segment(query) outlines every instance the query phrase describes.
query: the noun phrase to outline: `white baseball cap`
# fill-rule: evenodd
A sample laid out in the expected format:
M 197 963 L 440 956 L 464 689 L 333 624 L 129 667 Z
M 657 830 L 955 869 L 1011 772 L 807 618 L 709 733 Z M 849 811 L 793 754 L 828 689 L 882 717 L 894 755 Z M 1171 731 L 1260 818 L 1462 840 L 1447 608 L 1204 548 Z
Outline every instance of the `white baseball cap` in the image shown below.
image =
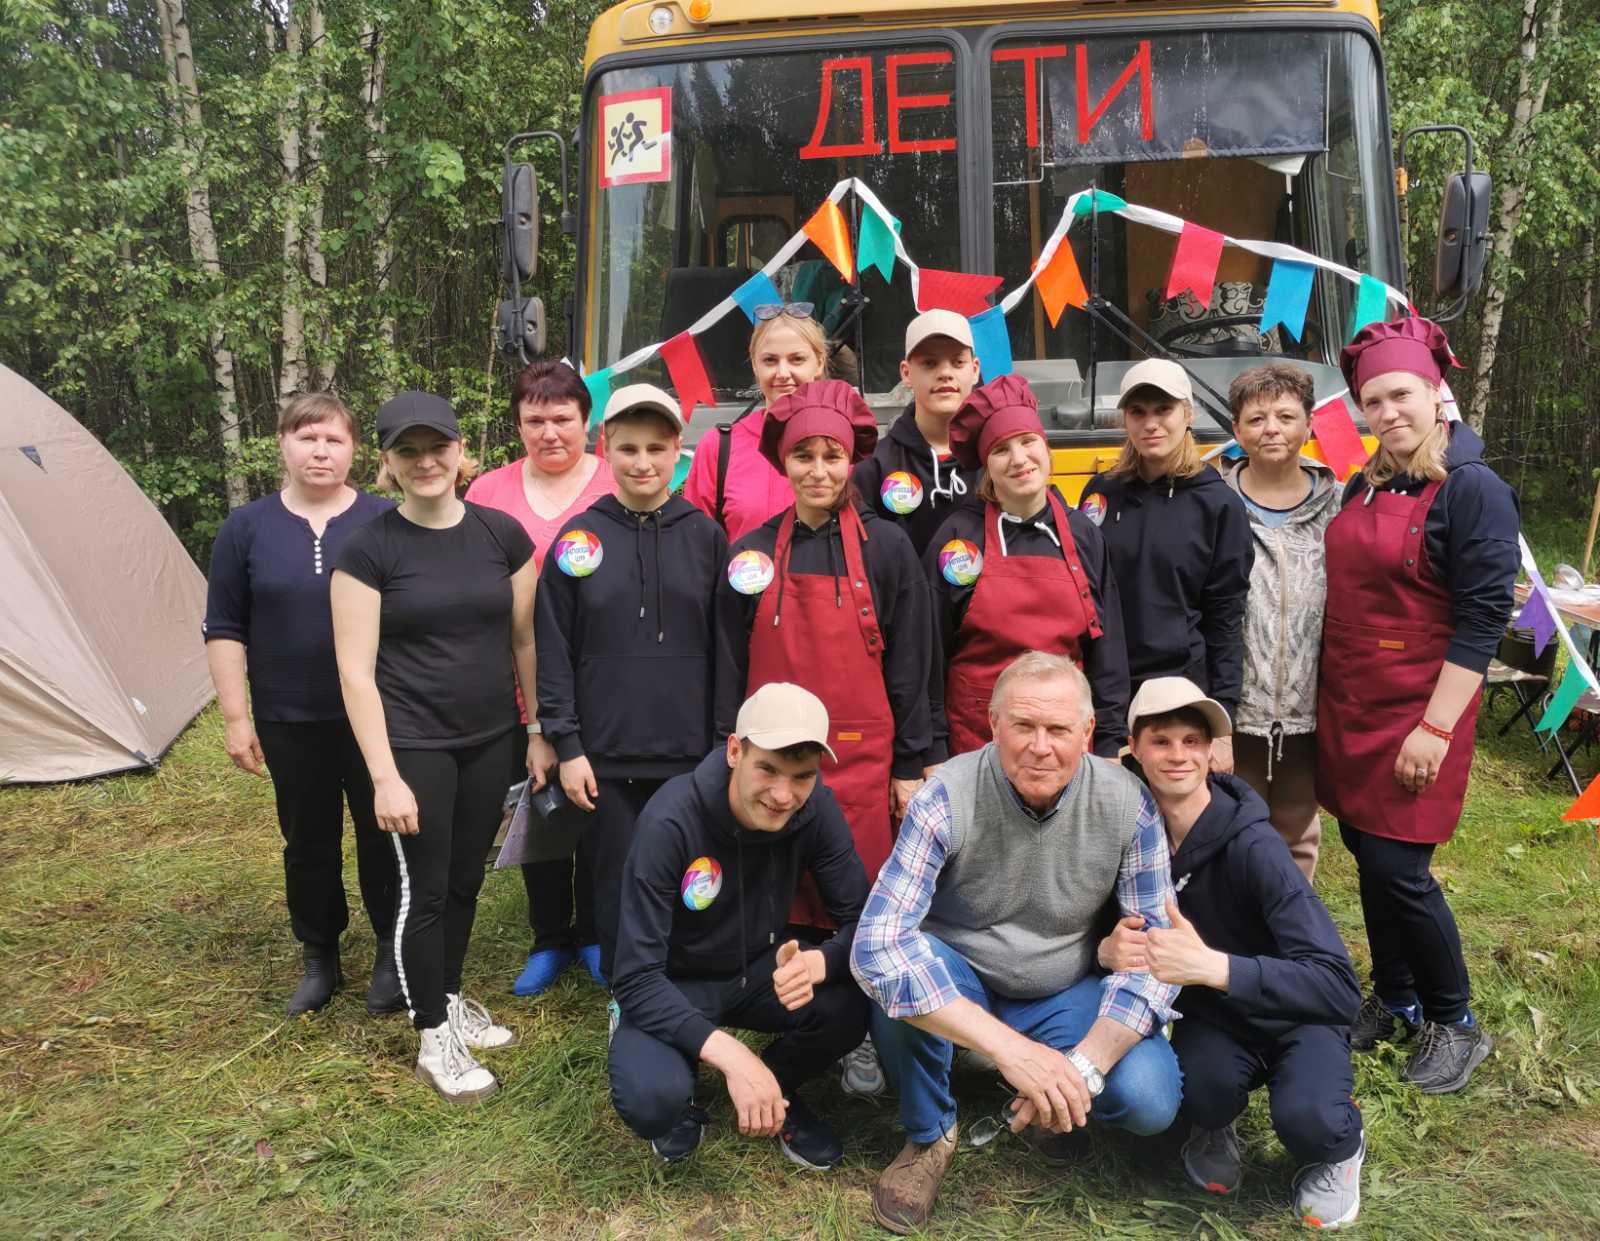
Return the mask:
M 1154 678 L 1144 682 L 1133 699 L 1128 711 L 1128 728 L 1130 736 L 1136 732 L 1139 719 L 1163 714 L 1185 708 L 1191 708 L 1201 713 L 1206 720 L 1213 738 L 1230 736 L 1233 730 L 1227 711 L 1220 703 L 1210 698 L 1194 683 L 1187 678 L 1170 676 Z
M 945 309 L 933 309 L 920 314 L 908 324 L 905 337 L 905 357 L 909 358 L 917 346 L 934 335 L 947 337 L 969 348 L 974 348 L 974 341 L 969 322 L 964 315 Z
M 1139 387 L 1154 387 L 1174 399 L 1192 401 L 1192 387 L 1187 373 L 1182 366 L 1169 360 L 1152 358 L 1143 361 L 1130 368 L 1123 377 L 1118 396 L 1118 409 L 1122 407 L 1131 393 Z
M 678 403 L 667 393 L 655 385 L 644 383 L 639 383 L 621 387 L 610 395 L 604 409 L 603 422 L 608 423 L 613 419 L 624 414 L 634 412 L 652 412 L 660 414 L 667 418 L 677 432 L 681 433 L 686 428 Z
M 766 750 L 778 750 L 794 745 L 809 742 L 817 744 L 837 763 L 837 757 L 828 745 L 829 719 L 826 708 L 818 697 L 797 684 L 785 682 L 769 682 L 758 689 L 745 700 L 737 714 L 734 735 Z

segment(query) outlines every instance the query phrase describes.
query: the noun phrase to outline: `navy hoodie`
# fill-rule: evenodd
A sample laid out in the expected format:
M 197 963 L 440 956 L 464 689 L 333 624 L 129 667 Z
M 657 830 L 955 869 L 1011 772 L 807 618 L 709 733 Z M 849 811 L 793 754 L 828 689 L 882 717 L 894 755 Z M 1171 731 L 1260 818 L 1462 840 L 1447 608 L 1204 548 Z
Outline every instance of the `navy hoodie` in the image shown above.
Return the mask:
M 882 671 L 885 691 L 895 722 L 891 775 L 901 779 L 919 779 L 931 740 L 928 688 L 933 649 L 927 579 L 904 531 L 877 517 L 871 508 L 859 508 L 866 537 L 862 549 L 874 607 L 884 641 Z M 723 575 L 717 582 L 718 661 L 716 695 L 716 736 L 720 741 L 730 733 L 747 688 L 750 635 L 761 594 L 739 594 Z M 815 530 L 795 521 L 788 566 L 789 572 L 835 578 L 837 595 L 848 606 L 843 546 L 837 518 Z M 730 557 L 752 548 L 774 558 L 782 511 L 740 538 L 730 549 Z M 769 591 L 781 588 L 776 573 Z M 818 668 L 817 677 L 828 676 L 828 668 Z
M 724 749 L 717 748 L 692 771 L 668 780 L 644 806 L 624 868 L 613 989 L 618 1005 L 632 1024 L 694 1058 L 716 1027 L 673 984 L 675 978 L 731 979 L 785 938 L 788 914 L 801 874 L 810 870 L 830 917 L 839 924 L 831 939 L 818 946 L 825 960 L 827 980 L 848 979 L 850 946 L 868 891 L 864 867 L 856 853 L 850 829 L 830 790 L 820 778 L 806 802 L 776 833 L 747 830 L 738 825 L 729 803 L 730 770 Z
M 1355 1020 L 1361 997 L 1353 966 L 1326 909 L 1311 888 L 1269 820 L 1267 804 L 1242 780 L 1229 774 L 1208 777 L 1211 800 L 1170 859 L 1180 907 L 1208 947 L 1230 955 L 1230 980 L 1227 994 L 1202 986 L 1185 986 L 1174 1005 L 1184 1018 L 1214 1024 L 1246 1042 L 1275 1041 L 1300 1024 L 1346 1026 Z
M 1214 469 L 1207 466 L 1185 479 L 1096 476 L 1087 484 L 1079 509 L 1095 519 L 1106 542 L 1121 599 L 1132 694 L 1147 680 L 1159 676 L 1187 676 L 1234 716 L 1243 687 L 1243 622 L 1254 552 L 1248 517 L 1243 501 Z
M 923 559 L 932 595 L 937 661 L 929 691 L 934 740 L 929 762 L 934 763 L 948 759 L 948 725 L 944 697 L 948 664 L 958 648 L 960 627 L 977 585 L 955 585 L 945 578 L 939 564 L 940 549 L 953 538 L 974 542 L 986 559 L 1002 555 L 1062 558 L 1052 508 L 1047 504 L 1033 520 L 1021 523 L 1002 522 L 1006 549 L 985 547 L 986 512 L 980 501 L 978 506 L 959 509 L 946 520 Z M 1067 505 L 1067 523 L 1089 585 L 1103 633 L 1099 639 L 1080 638 L 1096 716 L 1094 752 L 1101 757 L 1114 758 L 1127 739 L 1126 714 L 1129 701 L 1129 671 L 1118 587 L 1101 533 L 1087 516 Z
M 1520 514 L 1516 494 L 1482 459 L 1483 441 L 1468 425 L 1453 422 L 1446 459 L 1447 476 L 1428 511 L 1423 535 L 1428 564 L 1451 593 L 1454 616 L 1454 631 L 1445 660 L 1476 672 L 1485 673 L 1498 648 L 1515 603 L 1513 588 L 1520 564 Z M 1426 487 L 1428 481 L 1401 474 L 1378 490 L 1416 496 Z M 1342 504 L 1361 503 L 1369 490 L 1363 474 L 1358 471 L 1346 486 Z
M 565 522 L 542 566 L 535 610 L 538 716 L 546 736 L 562 761 L 586 755 L 598 776 L 660 778 L 691 769 L 712 745 L 714 640 L 713 598 L 726 558 L 726 535 L 704 512 L 677 496 L 650 513 L 635 513 L 609 494 Z M 561 540 L 578 530 L 600 541 L 600 565 L 583 576 L 572 576 L 562 568 Z
M 907 533 L 918 556 L 922 556 L 942 524 L 957 507 L 976 502 L 976 490 L 983 473 L 982 468 L 961 469 L 948 454 L 940 456 L 927 441 L 915 421 L 915 403 L 910 403 L 878 442 L 872 456 L 855 465 L 851 478 L 866 502 L 880 517 L 901 527 Z M 909 513 L 899 514 L 886 504 L 881 489 L 886 474 L 903 471 L 915 477 L 921 488 L 921 499 Z

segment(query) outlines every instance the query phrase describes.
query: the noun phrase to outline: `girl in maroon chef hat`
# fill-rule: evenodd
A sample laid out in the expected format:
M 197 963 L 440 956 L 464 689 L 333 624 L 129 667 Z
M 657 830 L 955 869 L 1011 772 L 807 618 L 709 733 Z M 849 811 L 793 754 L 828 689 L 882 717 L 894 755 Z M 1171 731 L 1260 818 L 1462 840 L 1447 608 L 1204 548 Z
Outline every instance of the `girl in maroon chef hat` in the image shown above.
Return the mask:
M 1068 655 L 1081 665 L 1090 681 L 1095 711 L 1094 749 L 1099 756 L 1115 758 L 1126 737 L 1129 674 L 1117 588 L 1100 531 L 1086 515 L 1067 507 L 1050 483 L 1050 455 L 1034 395 L 1024 379 L 1008 374 L 976 388 L 951 421 L 949 445 L 960 468 L 983 470 L 976 501 L 958 508 L 939 529 L 924 555 L 924 569 L 931 586 L 939 663 L 931 693 L 934 740 L 931 762 L 983 747 L 991 738 L 987 709 L 998 675 L 1013 659 L 1032 649 Z
M 1484 675 L 1510 617 L 1518 562 L 1519 507 L 1509 487 L 1482 460 L 1482 441 L 1465 423 L 1446 421 L 1440 389 L 1443 372 L 1454 363 L 1442 330 L 1428 319 L 1412 318 L 1365 327 L 1341 353 L 1341 368 L 1379 446 L 1365 469 L 1352 477 L 1326 534 L 1327 603 L 1318 691 L 1318 800 L 1338 819 L 1342 839 L 1357 861 L 1374 983 L 1352 1031 L 1352 1046 L 1363 1050 L 1397 1035 L 1415 1038 L 1415 1049 L 1400 1076 L 1428 1094 L 1459 1090 L 1493 1045 L 1471 1014 L 1468 973 L 1453 915 L 1429 868 L 1434 849 L 1454 833 L 1465 794 Z
M 927 587 L 910 540 L 902 530 L 859 502 L 850 482 L 850 466 L 870 455 L 878 435 L 874 415 L 856 390 L 840 380 L 808 382 L 771 405 L 762 429 L 760 450 L 792 487 L 795 502 L 732 545 L 727 572 L 718 584 L 718 735 L 731 731 L 740 702 L 761 685 L 776 681 L 796 682 L 816 694 L 827 707 L 835 762 L 824 759 L 822 776 L 846 815 L 870 880 L 876 876 L 892 844 L 891 826 L 919 785 L 930 733 L 927 695 L 931 650 Z M 804 889 L 792 913 L 795 923 L 815 927 L 831 925 L 831 918 Z

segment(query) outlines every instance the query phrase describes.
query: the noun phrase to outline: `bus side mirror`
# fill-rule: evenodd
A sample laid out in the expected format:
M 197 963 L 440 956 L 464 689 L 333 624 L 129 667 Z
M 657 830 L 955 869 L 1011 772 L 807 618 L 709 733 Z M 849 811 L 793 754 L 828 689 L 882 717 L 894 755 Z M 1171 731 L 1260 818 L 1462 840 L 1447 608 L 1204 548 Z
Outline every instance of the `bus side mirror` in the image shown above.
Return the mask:
M 542 299 L 538 297 L 515 297 L 499 301 L 497 309 L 498 338 L 501 350 L 509 357 L 525 365 L 545 351 L 547 322 Z
M 504 243 L 502 277 L 512 287 L 532 278 L 536 271 L 539 224 L 539 209 L 537 179 L 532 164 L 506 164 L 502 189 L 502 219 Z
M 1455 172 L 1447 179 L 1441 201 L 1434 281 L 1435 296 L 1442 299 L 1466 298 L 1480 287 L 1487 254 L 1489 205 L 1491 194 L 1491 175 L 1482 171 Z

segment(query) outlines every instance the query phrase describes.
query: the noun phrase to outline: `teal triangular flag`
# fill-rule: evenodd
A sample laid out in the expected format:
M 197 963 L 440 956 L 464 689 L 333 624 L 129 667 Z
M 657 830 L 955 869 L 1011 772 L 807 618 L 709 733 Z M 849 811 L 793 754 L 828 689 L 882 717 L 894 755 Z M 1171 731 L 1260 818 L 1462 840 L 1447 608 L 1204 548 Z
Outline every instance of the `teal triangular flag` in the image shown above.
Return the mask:
M 862 214 L 857 242 L 857 270 L 876 268 L 885 281 L 891 280 L 895 261 L 895 238 L 901 230 L 901 221 L 891 216 L 885 217 L 869 207 Z
M 1362 275 L 1354 308 L 1349 336 L 1353 337 L 1369 324 L 1384 321 L 1387 311 L 1387 294 L 1383 283 L 1370 276 Z
M 612 391 L 610 369 L 606 368 L 589 374 L 583 377 L 583 381 L 589 393 L 592 406 L 587 426 L 591 429 L 603 419 L 604 409 Z
M 1587 687 L 1587 681 L 1576 662 L 1570 662 L 1546 710 L 1535 727 L 1536 731 L 1554 732 L 1562 727 L 1577 701 Z
M 1117 211 L 1127 206 L 1126 201 L 1114 194 L 1099 190 L 1094 190 L 1075 201 L 1073 209 L 1076 216 L 1089 216 L 1095 211 Z

